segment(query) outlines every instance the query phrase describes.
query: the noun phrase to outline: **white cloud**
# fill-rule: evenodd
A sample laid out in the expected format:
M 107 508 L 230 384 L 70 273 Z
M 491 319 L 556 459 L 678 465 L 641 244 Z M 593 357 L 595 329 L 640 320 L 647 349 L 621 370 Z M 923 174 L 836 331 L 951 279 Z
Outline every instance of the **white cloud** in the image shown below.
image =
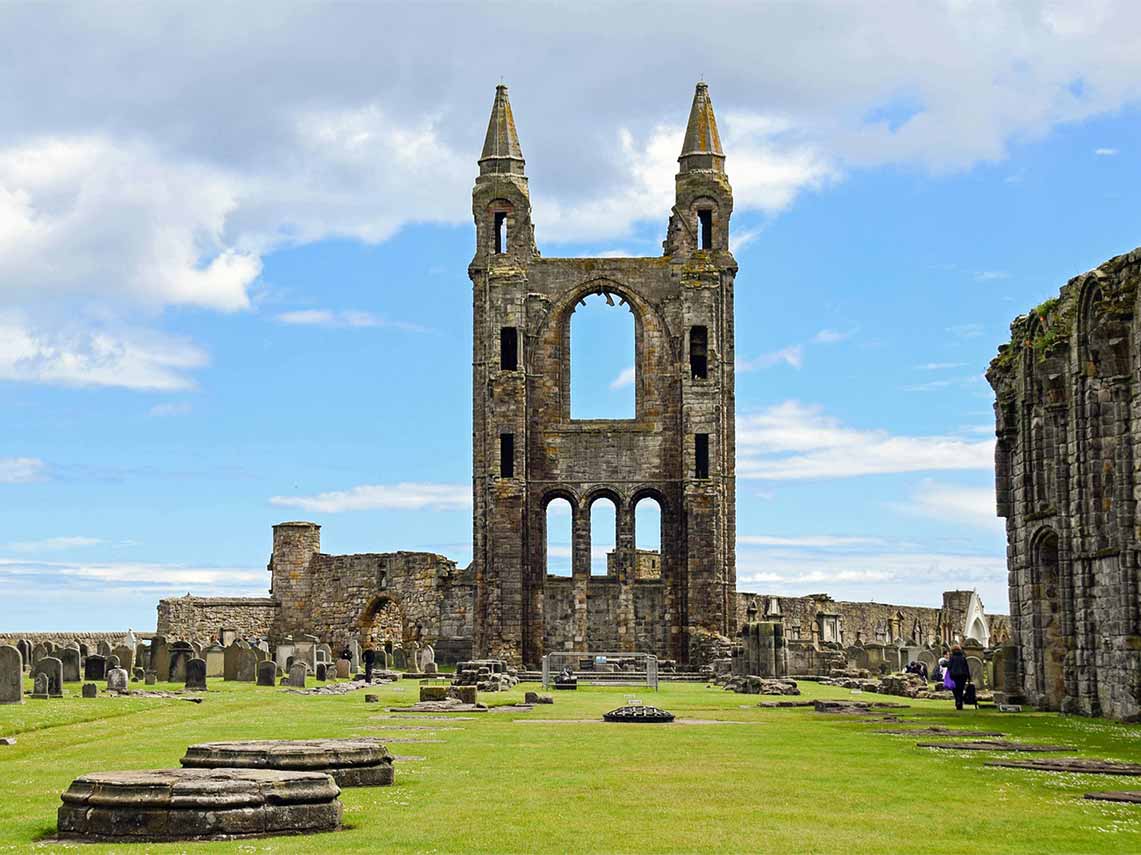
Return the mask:
M 1100 147 L 1094 150 L 1095 155 L 1100 156 L 1114 156 L 1118 154 L 1118 149 L 1105 147 Z
M 471 485 L 458 484 L 399 483 L 390 485 L 359 485 L 346 490 L 321 493 L 313 496 L 275 496 L 270 499 L 271 504 L 281 507 L 295 507 L 309 512 L 328 513 L 379 509 L 394 510 L 462 510 L 472 507 Z
M 822 329 L 812 339 L 812 343 L 825 344 L 838 343 L 850 339 L 855 333 L 855 331 L 850 331 L 844 332 L 828 329 Z
M 16 552 L 27 553 L 34 552 L 57 551 L 97 545 L 104 543 L 103 539 L 81 536 L 62 536 L 31 541 L 16 541 L 6 544 L 5 548 Z
M 784 364 L 797 369 L 801 368 L 803 363 L 804 346 L 799 344 L 785 347 L 749 360 L 740 358 L 736 362 L 735 367 L 738 372 L 747 372 L 770 367 L 780 364 Z
M 989 281 L 1000 280 L 1009 278 L 1010 274 L 1004 271 L 981 271 L 976 273 L 974 277 L 976 281 Z
M 765 535 L 743 535 L 737 537 L 737 544 L 745 546 L 769 546 L 819 548 L 849 547 L 856 546 L 881 545 L 885 542 L 879 538 L 852 536 L 820 535 L 788 537 Z
M 820 408 L 795 401 L 786 401 L 759 413 L 740 416 L 737 425 L 737 477 L 771 480 L 825 479 L 876 474 L 947 470 L 984 470 L 993 467 L 993 440 L 970 442 L 947 436 L 895 436 L 883 430 L 864 430 L 846 427 L 837 420 L 824 414 Z
M 189 414 L 193 408 L 191 403 L 187 402 L 173 402 L 154 405 L 148 411 L 148 417 L 170 417 Z
M 265 569 L 199 567 L 171 564 L 139 563 L 100 563 L 28 561 L 0 558 L 0 577 L 35 577 L 54 580 L 58 584 L 72 584 L 85 581 L 116 585 L 182 586 L 200 588 L 229 587 L 243 582 L 263 588 L 265 581 Z
M 169 391 L 189 388 L 195 384 L 187 372 L 207 364 L 208 358 L 202 350 L 187 340 L 150 330 L 86 322 L 63 321 L 45 325 L 14 312 L 0 312 L 0 379 L 78 387 L 101 386 L 153 391 Z
M 906 503 L 901 503 L 895 506 L 901 513 L 917 515 L 948 523 L 960 523 L 1000 533 L 1004 530 L 1004 523 L 996 514 L 996 501 L 994 487 L 971 487 L 949 484 L 925 479 L 913 492 Z
M 275 319 L 279 322 L 289 325 L 314 326 L 333 328 L 391 328 L 414 332 L 430 332 L 428 328 L 413 323 L 391 320 L 373 313 L 357 310 L 347 310 L 339 311 L 324 309 L 311 309 L 290 311 L 278 314 Z
M 610 389 L 615 390 L 627 387 L 633 385 L 636 380 L 636 372 L 635 367 L 631 366 L 623 369 L 609 385 Z
M 7 484 L 26 483 L 40 480 L 44 477 L 46 468 L 44 462 L 37 458 L 19 457 L 21 458 L 0 458 L 0 484 Z

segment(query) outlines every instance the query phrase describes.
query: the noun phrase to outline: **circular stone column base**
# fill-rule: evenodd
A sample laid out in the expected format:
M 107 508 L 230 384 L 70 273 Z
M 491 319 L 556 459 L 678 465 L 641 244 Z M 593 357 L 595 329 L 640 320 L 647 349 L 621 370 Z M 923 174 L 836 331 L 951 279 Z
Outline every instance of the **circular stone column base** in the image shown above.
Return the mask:
M 204 743 L 190 746 L 180 762 L 186 768 L 225 768 L 320 772 L 331 775 L 340 787 L 380 786 L 392 785 L 394 778 L 393 757 L 378 739 L 361 738 L 357 739 L 291 740 L 274 740 Z
M 339 799 L 340 789 L 328 775 L 308 772 L 243 769 L 171 769 L 96 773 L 78 777 L 62 795 L 63 804 L 58 811 L 57 827 L 60 838 L 96 841 L 159 841 L 221 839 L 334 831 L 341 827 L 342 805 Z

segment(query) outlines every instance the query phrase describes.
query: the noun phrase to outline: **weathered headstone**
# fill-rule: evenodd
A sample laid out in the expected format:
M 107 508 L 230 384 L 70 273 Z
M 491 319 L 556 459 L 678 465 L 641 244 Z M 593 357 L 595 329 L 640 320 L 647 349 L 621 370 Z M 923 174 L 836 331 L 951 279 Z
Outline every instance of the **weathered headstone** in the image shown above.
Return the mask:
M 134 682 L 139 682 L 143 681 L 145 677 L 145 673 L 144 669 L 139 667 L 135 667 L 132 672 L 132 678 Z
M 149 669 L 155 672 L 158 680 L 166 682 L 170 679 L 170 649 L 164 636 L 157 635 L 152 637 L 149 655 Z
M 254 682 L 256 679 L 256 672 L 259 660 L 255 651 L 247 647 L 240 649 L 238 656 L 238 664 L 235 679 L 242 682 Z
M 124 645 L 119 645 L 112 650 L 111 655 L 118 657 L 119 667 L 130 672 L 136 664 L 135 652 L 130 646 Z
M 109 642 L 102 640 L 97 643 L 97 654 L 103 657 L 105 660 L 114 652 Z
M 321 682 L 325 682 L 327 679 L 327 671 L 329 666 L 322 662 L 318 662 L 316 668 L 316 679 Z
M 438 666 L 434 661 L 426 663 L 423 669 L 423 673 L 432 675 L 436 675 L 438 672 Z
M 45 699 L 50 697 L 50 681 L 48 675 L 42 672 L 36 672 L 33 678 L 33 687 L 32 698 L 37 699 Z
M 295 662 L 290 668 L 289 673 L 288 684 L 294 687 L 301 688 L 305 687 L 306 678 L 309 672 L 308 666 L 303 662 Z
M 120 668 L 110 669 L 107 675 L 107 690 L 125 692 L 129 691 L 128 682 L 128 676 L 126 671 Z
M 97 687 L 95 683 L 88 682 L 83 684 L 82 689 L 82 698 L 93 698 L 97 697 Z
M 331 646 L 325 643 L 322 643 L 317 646 L 317 661 L 326 663 L 327 664 L 332 664 L 334 660 Z
M 224 627 L 220 631 L 219 635 L 221 646 L 224 648 L 229 646 L 235 642 L 238 638 L 238 632 L 236 628 Z
M 104 655 L 95 654 L 87 657 L 84 663 L 84 671 L 83 676 L 84 680 L 101 680 L 105 679 L 106 668 L 107 664 L 107 659 Z
M 421 672 L 427 672 L 427 664 L 435 664 L 435 659 L 434 648 L 428 643 L 421 647 L 417 653 L 417 670 Z
M 288 667 L 289 660 L 294 656 L 295 648 L 291 637 L 288 637 L 277 645 L 274 651 L 274 661 L 280 666 L 284 668 Z
M 361 645 L 357 639 L 351 639 L 349 643 L 350 656 L 350 660 L 352 664 L 352 671 L 355 673 L 361 670 L 363 662 L 363 651 Z
M 63 682 L 79 682 L 81 678 L 80 655 L 80 651 L 76 648 L 67 647 L 61 650 L 58 658 L 62 665 L 62 676 Z
M 185 682 L 186 676 L 186 662 L 195 656 L 192 646 L 188 642 L 181 641 L 170 644 L 170 682 Z
M 200 658 L 190 658 L 185 665 L 185 687 L 189 690 L 194 690 L 205 691 L 207 687 L 206 685 L 207 669 L 205 660 Z
M 133 663 L 135 667 L 140 667 L 146 670 L 150 670 L 150 649 L 145 643 L 140 643 L 134 646 L 134 661 Z
M 20 639 L 16 646 L 21 655 L 24 669 L 30 668 L 31 662 L 32 646 L 30 642 L 25 639 Z
M 62 697 L 63 673 L 62 661 L 58 658 L 50 656 L 45 656 L 33 667 L 33 675 L 43 675 L 46 679 L 46 697 Z
M 20 704 L 24 703 L 23 694 L 23 662 L 19 649 L 13 646 L 3 645 L 0 649 L 0 704 Z
M 239 665 L 240 655 L 244 648 L 236 642 L 225 648 L 223 656 L 224 661 L 223 666 L 223 674 L 224 680 L 231 681 L 237 680 L 237 674 Z
M 403 647 L 398 646 L 393 649 L 393 656 L 392 667 L 398 670 L 405 670 L 408 666 L 407 658 Z
M 147 670 L 145 673 L 144 678 L 144 685 L 155 685 L 157 682 L 157 676 L 156 672 Z
M 264 660 L 257 663 L 257 686 L 274 686 L 277 670 L 276 663 L 268 660 Z
M 107 658 L 104 668 L 105 671 L 114 668 L 122 667 L 119 657 L 113 654 Z
M 49 649 L 43 642 L 33 645 L 29 666 L 33 666 L 46 656 L 50 655 Z
M 205 649 L 203 658 L 206 662 L 207 677 L 214 678 L 220 678 L 224 677 L 224 660 L 225 648 L 217 644 L 213 644 Z
M 970 679 L 975 685 L 977 689 L 981 690 L 988 686 L 985 680 L 984 665 L 982 659 L 976 656 L 968 656 L 967 660 L 970 671 Z
M 338 679 L 346 679 L 350 676 L 351 670 L 351 661 L 347 659 L 338 659 L 336 663 L 336 671 Z
M 309 668 L 310 673 L 314 673 L 316 668 L 317 660 L 316 652 L 318 643 L 318 639 L 314 636 L 308 635 L 303 635 L 300 640 L 295 640 L 293 656 L 294 661 L 299 661 L 305 663 Z

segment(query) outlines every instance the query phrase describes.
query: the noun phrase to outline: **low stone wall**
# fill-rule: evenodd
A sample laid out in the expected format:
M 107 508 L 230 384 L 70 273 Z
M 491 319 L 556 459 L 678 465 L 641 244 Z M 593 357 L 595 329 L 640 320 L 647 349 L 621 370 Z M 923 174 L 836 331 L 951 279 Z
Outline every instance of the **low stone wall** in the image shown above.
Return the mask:
M 93 651 L 101 641 L 106 642 L 113 647 L 121 644 L 127 633 L 127 629 L 119 632 L 10 632 L 0 633 L 0 645 L 16 645 L 19 640 L 26 640 L 33 646 L 39 643 L 50 642 L 56 645 L 60 645 L 73 641 L 83 644 Z M 134 635 L 140 640 L 149 640 L 155 633 L 135 631 Z
M 268 636 L 277 612 L 277 602 L 270 598 L 216 598 L 188 596 L 161 600 L 158 605 L 157 633 L 171 640 L 182 640 L 203 643 L 219 639 L 222 628 L 235 630 L 240 638 Z

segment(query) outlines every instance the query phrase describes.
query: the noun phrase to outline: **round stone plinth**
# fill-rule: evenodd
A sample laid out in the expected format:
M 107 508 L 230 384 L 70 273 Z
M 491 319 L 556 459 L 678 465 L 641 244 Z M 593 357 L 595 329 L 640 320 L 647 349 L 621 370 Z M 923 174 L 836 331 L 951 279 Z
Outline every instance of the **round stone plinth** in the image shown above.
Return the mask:
M 393 758 L 380 740 L 363 738 L 359 739 L 293 740 L 273 740 L 207 743 L 190 746 L 181 760 L 183 767 L 198 768 L 269 769 L 291 771 L 322 772 L 332 776 L 340 787 L 379 786 L 391 785 L 394 779 Z
M 629 723 L 668 723 L 674 721 L 674 714 L 653 706 L 630 705 L 621 707 L 604 714 L 603 719 L 608 722 Z
M 57 825 L 60 838 L 96 841 L 160 841 L 218 839 L 334 831 L 340 828 L 342 812 L 339 786 L 325 773 L 247 769 L 175 769 L 94 773 L 77 778 L 61 796 L 63 803 L 58 812 Z

